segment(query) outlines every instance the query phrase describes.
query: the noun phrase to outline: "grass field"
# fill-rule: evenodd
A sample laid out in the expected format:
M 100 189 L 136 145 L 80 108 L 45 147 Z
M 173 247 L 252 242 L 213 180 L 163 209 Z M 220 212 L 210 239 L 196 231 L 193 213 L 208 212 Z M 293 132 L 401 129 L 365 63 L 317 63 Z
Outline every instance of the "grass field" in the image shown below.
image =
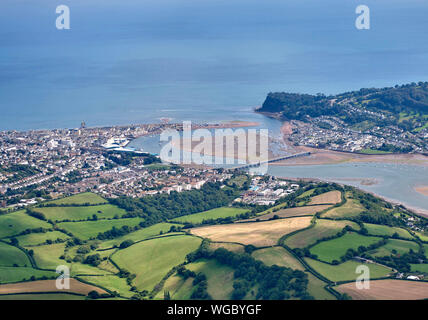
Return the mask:
M 355 281 L 360 274 L 356 274 L 356 268 L 362 263 L 350 260 L 336 266 L 313 260 L 314 259 L 305 258 L 305 261 L 314 269 L 319 273 L 328 279 L 335 282 L 340 281 Z M 370 271 L 370 277 L 371 279 L 389 276 L 388 275 L 392 272 L 391 269 L 375 264 L 363 264 L 369 267 Z
M 121 278 L 115 275 L 105 275 L 103 276 L 80 276 L 80 278 L 85 281 L 93 284 L 96 286 L 100 286 L 109 290 L 118 292 L 121 296 L 129 298 L 137 293 L 130 291 L 131 287 L 127 283 L 126 278 Z
M 413 300 L 428 299 L 428 282 L 405 281 L 401 280 L 391 280 L 378 280 L 370 282 L 370 289 L 362 290 L 357 289 L 355 283 L 348 283 L 337 286 L 335 289 L 342 293 L 346 293 L 356 300 Z
M 275 265 L 281 266 L 304 271 L 305 269 L 299 261 L 295 258 L 285 249 L 281 247 L 272 247 L 270 248 L 266 248 L 257 250 L 252 253 L 253 258 L 261 261 L 268 266 Z
M 116 238 L 111 240 L 103 241 L 99 246 L 100 249 L 108 248 L 120 245 L 123 241 L 128 240 L 132 240 L 135 242 L 160 235 L 161 231 L 164 234 L 168 232 L 172 226 L 177 225 L 170 223 L 159 223 L 146 228 L 141 229 L 121 237 Z
M 396 250 L 397 254 L 403 254 L 409 252 L 410 249 L 413 249 L 413 251 L 418 252 L 419 248 L 418 244 L 414 242 L 396 239 L 388 239 L 387 244 L 381 247 L 369 252 L 369 254 L 375 257 L 391 256 L 393 250 Z
M 249 211 L 247 209 L 237 208 L 222 207 L 198 213 L 179 217 L 172 220 L 172 221 L 177 222 L 185 223 L 186 222 L 197 224 L 202 222 L 203 220 L 223 218 L 230 217 L 234 217 L 240 214 L 244 213 Z
M 44 276 L 51 278 L 59 277 L 57 273 L 50 271 L 46 271 L 38 270 L 28 267 L 0 267 L 0 283 L 9 283 L 21 281 L 28 280 L 33 276 L 37 278 L 40 278 Z
M 428 242 L 428 235 L 427 233 L 415 232 L 416 235 L 423 241 Z
M 18 211 L 6 214 L 0 216 L 0 238 L 12 236 L 20 233 L 27 229 L 44 228 L 48 229 L 53 227 L 48 223 L 43 221 L 32 217 L 26 214 L 24 210 Z
M 238 253 L 243 253 L 244 251 L 244 246 L 239 244 L 231 243 L 212 242 L 211 241 L 209 248 L 214 251 L 215 250 L 219 248 L 223 248 L 229 251 L 235 252 Z
M 316 299 L 314 300 L 337 300 L 336 297 L 325 289 L 326 283 L 316 277 L 312 274 L 308 272 L 304 272 L 308 275 L 308 281 L 309 281 L 307 289 L 308 293 Z
M 347 197 L 347 199 L 346 203 L 339 207 L 332 208 L 332 209 L 322 214 L 322 217 L 335 218 L 348 218 L 358 216 L 362 211 L 363 213 L 364 209 L 362 205 L 357 200 L 353 199 Z
M 96 215 L 98 219 L 108 218 L 112 218 L 116 216 L 121 217 L 126 214 L 125 210 L 109 204 L 95 206 L 63 207 L 50 207 L 34 208 L 35 211 L 40 212 L 48 219 L 56 222 L 66 220 L 85 220 L 94 216 L 92 215 Z
M 34 246 L 42 244 L 46 242 L 46 240 L 50 240 L 54 241 L 58 239 L 63 239 L 61 240 L 69 239 L 70 237 L 63 233 L 58 231 L 49 231 L 51 232 L 41 233 L 32 233 L 17 237 L 20 246 Z
M 359 151 L 360 153 L 369 154 L 389 154 L 393 152 L 391 152 L 385 151 L 372 149 L 368 148 L 367 149 L 363 149 Z
M 317 219 L 316 223 L 314 227 L 297 233 L 286 239 L 285 244 L 292 248 L 303 248 L 314 243 L 318 239 L 334 235 L 341 231 L 344 227 L 348 225 L 355 229 L 355 230 L 359 230 L 359 226 L 355 223 L 350 221 L 336 221 L 320 219 Z
M 209 226 L 191 229 L 191 232 L 196 235 L 216 241 L 235 242 L 247 245 L 251 244 L 258 247 L 276 245 L 279 239 L 283 236 L 292 232 L 309 226 L 312 217 L 301 217 L 295 218 L 274 220 L 263 222 L 241 223 Z
M 128 218 L 126 219 L 121 219 L 105 220 L 93 221 L 71 222 L 67 222 L 59 223 L 58 227 L 62 228 L 70 232 L 76 237 L 83 240 L 86 240 L 97 236 L 99 232 L 104 232 L 109 230 L 113 227 L 120 228 L 123 226 L 135 226 L 144 220 L 141 218 Z
M 411 264 L 411 270 L 412 272 L 416 272 L 427 273 L 428 275 L 428 264 Z
M 127 248 L 119 251 L 112 255 L 112 259 L 118 266 L 127 270 L 137 275 L 133 282 L 139 290 L 147 290 L 151 291 L 158 282 L 174 267 L 185 261 L 185 258 L 187 254 L 196 250 L 201 243 L 201 239 L 190 236 L 183 235 L 181 236 L 166 237 L 144 241 Z
M 303 197 L 308 197 L 312 195 L 316 189 L 314 188 L 315 189 L 311 189 L 307 191 L 306 191 L 296 198 L 298 199 L 305 198 Z
M 69 263 L 65 260 L 60 258 L 60 256 L 64 255 L 65 243 L 59 243 L 57 244 L 47 245 L 32 247 L 31 248 L 34 252 L 34 258 L 38 267 L 44 269 L 56 270 L 59 265 L 65 265 L 71 268 L 70 272 L 72 276 L 77 275 L 85 274 L 86 275 L 102 275 L 112 273 L 89 265 L 75 262 Z
M 315 196 L 314 195 L 309 203 L 310 205 L 325 204 L 336 204 L 341 202 L 341 192 L 339 191 L 336 190 L 328 192 Z
M 64 254 L 65 243 L 57 243 L 59 244 L 46 245 L 28 248 L 34 251 L 34 255 L 33 256 L 36 263 L 39 268 L 46 269 L 50 269 L 55 270 L 57 266 L 62 265 L 68 265 L 65 260 L 59 259 L 60 256 Z
M 20 266 L 26 266 L 30 267 L 32 265 L 31 264 L 28 258 L 25 253 L 21 250 L 13 246 L 0 242 L 0 266 L 9 266 L 11 267 L 15 265 Z
M 193 271 L 197 274 L 197 273 L 201 272 L 206 275 L 207 279 L 208 286 L 207 290 L 208 292 L 214 300 L 225 300 L 230 299 L 231 294 L 233 290 L 234 273 L 234 269 L 227 266 L 221 264 L 216 260 L 208 260 L 202 259 L 198 261 L 185 266 L 186 268 Z
M 189 300 L 193 291 L 195 287 L 193 286 L 192 282 L 194 278 L 189 278 L 185 280 L 181 277 L 176 274 L 166 279 L 163 289 L 155 295 L 155 299 L 160 300 L 164 300 L 164 291 L 168 291 L 172 300 Z
M 330 207 L 330 205 L 317 205 L 315 206 L 307 206 L 291 208 L 283 209 L 260 216 L 258 216 L 254 218 L 242 220 L 240 221 L 257 221 L 255 220 L 263 221 L 268 220 L 275 216 L 282 218 L 295 217 L 300 216 L 313 215 L 326 209 Z
M 317 255 L 320 260 L 328 262 L 332 262 L 334 260 L 340 261 L 340 257 L 344 255 L 348 249 L 352 249 L 357 250 L 359 246 L 364 246 L 366 247 L 381 240 L 381 239 L 377 237 L 373 237 L 363 236 L 357 233 L 351 232 L 347 232 L 344 236 L 327 241 L 324 241 L 316 245 L 310 249 L 310 253 Z
M 377 235 L 384 236 L 382 235 L 391 236 L 395 233 L 397 233 L 400 237 L 409 239 L 413 239 L 413 237 L 407 230 L 400 228 L 396 227 L 392 227 L 381 225 L 371 224 L 365 223 L 364 225 L 368 231 L 370 235 Z
M 260 260 L 265 264 L 269 266 L 275 264 L 281 266 L 288 267 L 297 270 L 305 271 L 304 266 L 285 249 L 281 247 L 274 247 L 270 248 L 260 249 L 253 252 L 252 255 L 255 259 Z M 317 278 L 307 271 L 305 272 L 308 276 L 309 283 L 308 284 L 308 290 L 309 294 L 313 296 L 317 300 L 336 300 L 335 296 L 330 293 L 324 289 L 326 283 Z
M 56 280 L 44 280 L 6 284 L 0 285 L 0 294 L 21 293 L 30 293 L 53 292 L 71 292 L 86 295 L 91 291 L 96 291 L 101 294 L 107 292 L 95 286 L 89 285 L 72 278 L 68 280 L 70 280 L 70 289 L 62 289 L 60 290 L 56 288 Z
M 86 192 L 86 193 L 77 194 L 72 196 L 47 202 L 53 204 L 60 205 L 81 204 L 85 204 L 87 203 L 92 205 L 95 204 L 99 204 L 108 203 L 105 199 L 98 195 L 90 192 Z

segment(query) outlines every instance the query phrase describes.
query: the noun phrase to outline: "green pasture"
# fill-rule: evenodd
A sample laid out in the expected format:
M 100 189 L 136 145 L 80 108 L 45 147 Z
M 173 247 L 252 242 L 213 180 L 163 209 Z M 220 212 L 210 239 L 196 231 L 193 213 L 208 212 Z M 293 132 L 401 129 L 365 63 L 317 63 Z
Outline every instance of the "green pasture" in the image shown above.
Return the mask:
M 200 238 L 184 235 L 179 236 L 165 237 L 140 242 L 122 250 L 117 251 L 110 258 L 121 268 L 123 268 L 136 275 L 133 283 L 140 291 L 145 290 L 151 291 L 173 267 L 178 265 L 184 262 L 187 254 L 196 250 L 199 246 L 202 240 Z

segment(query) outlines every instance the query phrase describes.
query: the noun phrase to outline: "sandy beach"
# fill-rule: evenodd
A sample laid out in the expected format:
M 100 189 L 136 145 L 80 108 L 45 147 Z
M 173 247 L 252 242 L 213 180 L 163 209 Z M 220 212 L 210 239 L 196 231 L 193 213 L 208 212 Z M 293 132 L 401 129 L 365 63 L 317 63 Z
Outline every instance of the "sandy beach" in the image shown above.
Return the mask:
M 411 164 L 428 166 L 428 157 L 421 154 L 376 154 L 370 155 L 346 152 L 335 151 L 301 146 L 293 146 L 288 139 L 288 135 L 292 134 L 293 127 L 290 122 L 284 122 L 281 128 L 284 143 L 292 153 L 311 152 L 311 156 L 290 159 L 270 164 L 271 165 L 287 166 L 300 165 L 311 165 L 334 164 L 349 162 L 378 162 L 400 164 Z
M 416 192 L 417 192 L 423 195 L 428 197 L 428 186 L 419 186 L 414 188 Z

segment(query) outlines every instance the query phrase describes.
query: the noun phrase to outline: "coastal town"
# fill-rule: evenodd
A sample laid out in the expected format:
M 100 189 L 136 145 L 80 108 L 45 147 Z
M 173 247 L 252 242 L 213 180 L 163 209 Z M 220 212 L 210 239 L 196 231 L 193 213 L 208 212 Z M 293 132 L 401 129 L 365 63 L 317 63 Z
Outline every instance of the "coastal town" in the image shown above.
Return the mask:
M 140 197 L 174 191 L 180 192 L 185 190 L 198 189 L 207 182 L 225 181 L 231 174 L 211 168 L 200 168 L 162 164 L 158 154 L 151 154 L 139 149 L 129 146 L 130 142 L 138 137 L 159 135 L 163 130 L 182 130 L 183 124 L 171 124 L 164 122 L 156 124 L 87 128 L 84 121 L 79 128 L 71 129 L 37 130 L 25 132 L 13 131 L 0 132 L 0 207 L 13 209 L 28 206 L 44 200 L 89 191 L 98 193 L 108 198 L 113 198 L 121 196 Z M 244 125 L 239 123 L 223 124 L 214 124 L 193 124 L 192 129 L 233 127 Z
M 354 128 L 345 124 L 340 118 L 332 116 L 323 116 L 311 119 L 306 122 L 295 120 L 290 122 L 293 127 L 293 133 L 287 137 L 292 144 L 331 150 L 350 152 L 373 153 L 403 152 L 410 153 L 428 153 L 428 129 L 424 129 L 412 134 L 405 130 L 397 126 L 392 125 L 383 127 L 375 126 L 366 130 Z

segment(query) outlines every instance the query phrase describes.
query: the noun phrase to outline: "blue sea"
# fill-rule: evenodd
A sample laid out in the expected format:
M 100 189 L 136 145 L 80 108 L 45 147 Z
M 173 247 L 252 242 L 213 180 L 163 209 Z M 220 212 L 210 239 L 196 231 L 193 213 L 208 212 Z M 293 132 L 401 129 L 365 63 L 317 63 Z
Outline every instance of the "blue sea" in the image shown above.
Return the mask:
M 428 1 L 422 0 L 202 0 L 0 0 L 0 130 L 76 127 L 84 120 L 88 126 L 157 122 L 161 117 L 170 117 L 173 121 L 256 120 L 264 121 L 261 116 L 252 114 L 253 108 L 262 104 L 269 91 L 284 91 L 306 93 L 336 93 L 367 87 L 380 87 L 428 79 L 428 43 L 426 33 L 428 29 Z M 367 5 L 371 12 L 371 30 L 359 30 L 355 29 L 356 7 L 361 4 Z M 56 6 L 61 4 L 70 6 L 71 30 L 56 30 Z

